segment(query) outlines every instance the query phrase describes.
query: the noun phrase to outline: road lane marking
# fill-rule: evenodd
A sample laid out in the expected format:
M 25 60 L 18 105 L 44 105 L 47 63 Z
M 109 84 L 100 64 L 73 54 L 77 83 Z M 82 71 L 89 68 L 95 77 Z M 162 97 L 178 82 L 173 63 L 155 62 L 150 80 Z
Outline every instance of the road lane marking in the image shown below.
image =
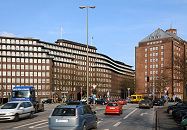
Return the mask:
M 28 128 L 32 128 L 45 124 L 47 124 L 49 122 L 44 122 L 30 127 Z
M 13 128 L 15 129 L 23 127 L 34 124 L 46 121 L 48 120 L 40 120 L 42 121 L 34 122 L 27 124 L 15 127 Z
M 99 124 L 104 121 L 98 121 L 97 124 Z
M 149 113 L 146 113 L 148 112 L 144 113 L 141 113 L 140 116 L 142 116 Z
M 116 127 L 119 126 L 121 123 L 122 122 L 118 122 L 112 126 Z
M 135 109 L 123 118 L 124 119 L 126 119 L 127 118 L 137 110 L 137 108 Z
M 36 127 L 36 129 L 45 128 L 43 127 L 48 127 L 48 125 L 43 125 L 45 126 Z

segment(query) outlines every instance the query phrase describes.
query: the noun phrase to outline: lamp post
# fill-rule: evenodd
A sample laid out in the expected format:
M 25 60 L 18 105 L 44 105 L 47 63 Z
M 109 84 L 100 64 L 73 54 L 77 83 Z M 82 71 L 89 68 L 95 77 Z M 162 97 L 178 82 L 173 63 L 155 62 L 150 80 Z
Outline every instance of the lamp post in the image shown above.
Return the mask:
M 80 90 L 81 98 L 82 101 L 82 92 L 83 94 L 82 90 L 82 86 L 81 88 L 81 92 Z
M 94 9 L 96 7 L 94 6 L 81 6 L 78 8 L 83 9 L 85 8 L 86 10 L 86 40 L 87 48 L 87 52 L 86 56 L 87 54 L 86 65 L 87 65 L 86 68 L 86 72 L 87 78 L 86 76 L 87 88 L 87 104 L 89 101 L 89 80 L 88 82 L 89 76 L 89 72 L 88 74 L 89 69 L 88 66 L 89 68 L 88 62 L 89 64 L 88 59 L 88 9 L 90 8 Z
M 128 92 L 128 98 L 130 95 L 130 88 L 127 88 Z
M 3 101 L 4 95 L 4 89 L 5 81 L 3 79 L 3 83 L 1 89 L 1 104 L 3 104 L 4 100 Z

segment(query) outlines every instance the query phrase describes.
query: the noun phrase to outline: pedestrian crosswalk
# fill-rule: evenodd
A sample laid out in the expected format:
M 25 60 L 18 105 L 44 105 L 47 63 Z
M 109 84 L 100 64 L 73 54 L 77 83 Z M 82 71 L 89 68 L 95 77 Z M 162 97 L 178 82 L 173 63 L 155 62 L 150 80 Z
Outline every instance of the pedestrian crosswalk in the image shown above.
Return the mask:
M 45 128 L 43 127 L 47 128 L 48 126 L 48 120 L 39 120 L 41 121 L 37 121 L 29 123 L 22 125 L 17 126 L 12 129 L 19 129 L 27 127 L 28 128 L 32 129 Z

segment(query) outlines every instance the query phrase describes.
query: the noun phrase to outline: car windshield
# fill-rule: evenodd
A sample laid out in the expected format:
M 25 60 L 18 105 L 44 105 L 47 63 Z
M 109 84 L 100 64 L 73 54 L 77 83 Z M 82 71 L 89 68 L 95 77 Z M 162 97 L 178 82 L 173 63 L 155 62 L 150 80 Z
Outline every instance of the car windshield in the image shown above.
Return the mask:
M 12 99 L 13 98 L 28 98 L 30 95 L 30 91 L 28 90 L 21 90 L 23 91 L 19 90 L 21 91 L 13 91 Z
M 52 116 L 75 116 L 76 112 L 75 113 L 75 108 L 55 108 L 55 109 L 52 114 Z
M 2 109 L 15 109 L 17 107 L 18 103 L 6 103 L 5 105 L 0 108 Z

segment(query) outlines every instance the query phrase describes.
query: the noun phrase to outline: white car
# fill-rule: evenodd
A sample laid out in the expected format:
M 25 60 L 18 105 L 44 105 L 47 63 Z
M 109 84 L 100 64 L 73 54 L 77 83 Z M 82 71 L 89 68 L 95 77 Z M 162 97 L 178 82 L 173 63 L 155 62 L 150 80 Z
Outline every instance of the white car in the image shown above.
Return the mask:
M 32 103 L 29 101 L 12 101 L 10 102 L 9 102 L 0 107 L 0 121 L 6 121 L 10 120 L 17 121 L 21 118 L 27 118 L 25 117 L 32 118 L 35 111 L 35 110 Z

